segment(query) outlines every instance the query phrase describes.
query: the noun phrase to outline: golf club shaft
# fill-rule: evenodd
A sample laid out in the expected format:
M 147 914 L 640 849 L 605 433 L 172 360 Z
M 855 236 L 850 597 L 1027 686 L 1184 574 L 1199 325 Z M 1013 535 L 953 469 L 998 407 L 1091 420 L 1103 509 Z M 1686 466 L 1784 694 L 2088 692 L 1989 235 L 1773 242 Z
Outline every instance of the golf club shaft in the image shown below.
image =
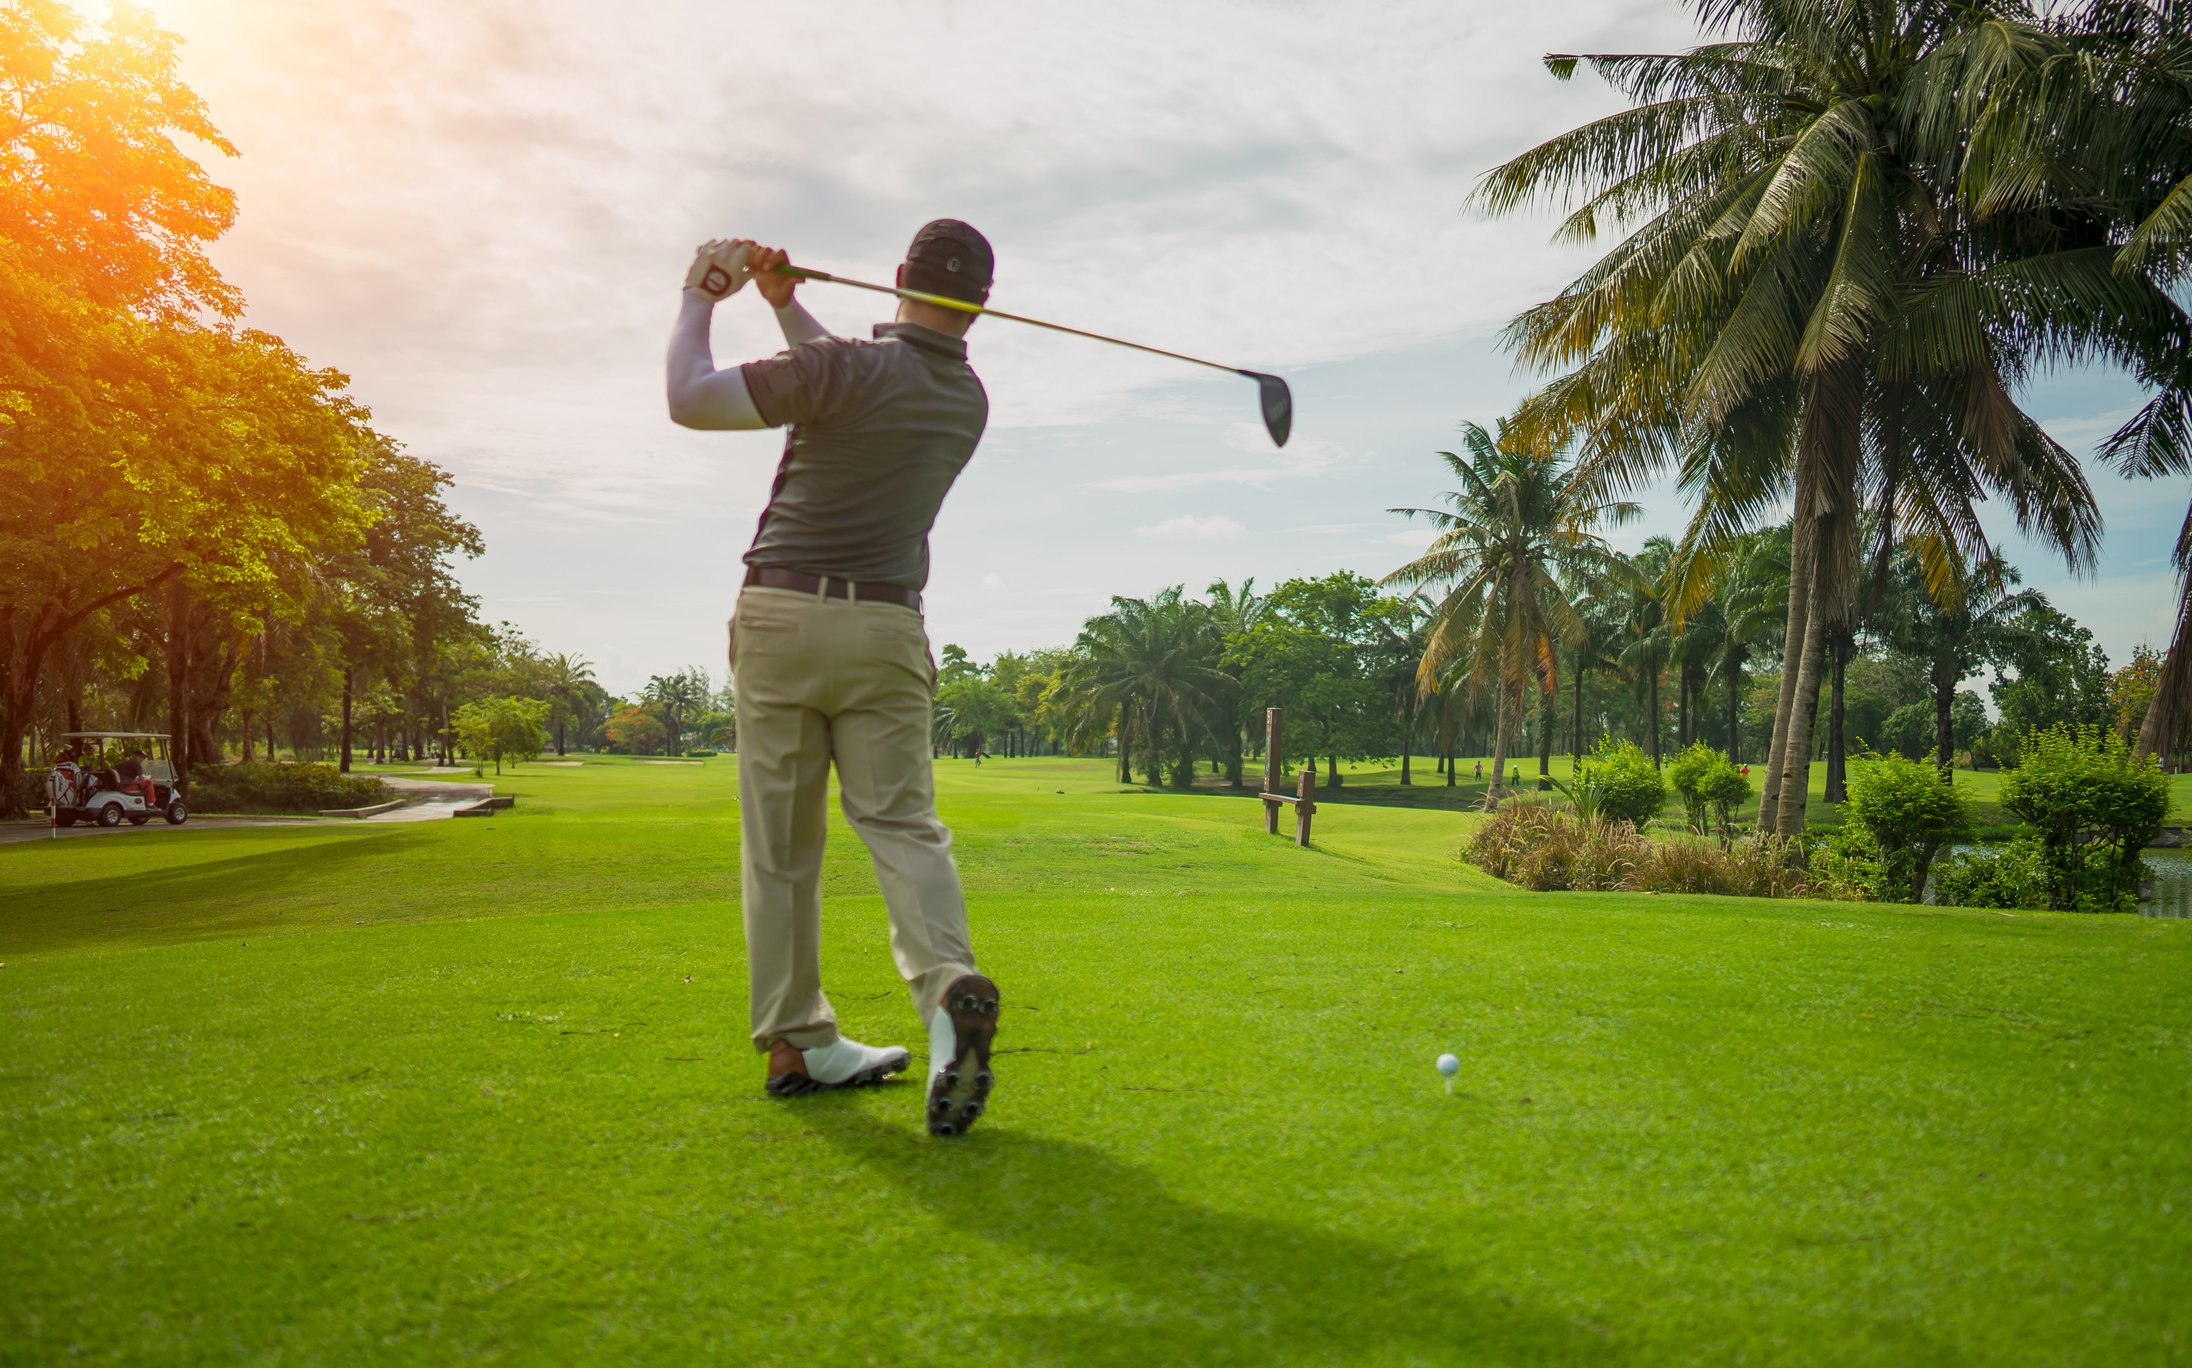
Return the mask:
M 1133 349 L 1253 378 L 1256 373 L 1181 353 L 991 308 L 945 296 L 900 287 L 879 285 L 800 267 L 785 266 L 776 268 L 776 273 L 876 292 L 976 316 L 990 316 Z

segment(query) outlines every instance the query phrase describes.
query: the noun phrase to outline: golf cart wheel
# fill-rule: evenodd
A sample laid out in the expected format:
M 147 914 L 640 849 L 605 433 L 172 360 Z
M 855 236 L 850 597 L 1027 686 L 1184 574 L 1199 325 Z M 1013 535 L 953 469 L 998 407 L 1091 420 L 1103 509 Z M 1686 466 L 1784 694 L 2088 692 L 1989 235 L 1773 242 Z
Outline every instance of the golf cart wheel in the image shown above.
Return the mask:
M 97 815 L 97 824 L 103 828 L 111 828 L 119 826 L 124 815 L 123 811 L 119 804 L 110 803 L 100 806 Z
M 56 815 L 54 821 L 57 826 L 65 828 L 74 826 L 78 819 L 72 814 L 64 812 Z
M 133 827 L 141 827 L 147 824 L 151 818 L 151 813 L 132 813 L 127 816 L 130 823 Z
M 183 824 L 188 818 L 188 812 L 183 800 L 178 798 L 171 801 L 165 811 L 165 819 L 168 824 L 178 826 Z

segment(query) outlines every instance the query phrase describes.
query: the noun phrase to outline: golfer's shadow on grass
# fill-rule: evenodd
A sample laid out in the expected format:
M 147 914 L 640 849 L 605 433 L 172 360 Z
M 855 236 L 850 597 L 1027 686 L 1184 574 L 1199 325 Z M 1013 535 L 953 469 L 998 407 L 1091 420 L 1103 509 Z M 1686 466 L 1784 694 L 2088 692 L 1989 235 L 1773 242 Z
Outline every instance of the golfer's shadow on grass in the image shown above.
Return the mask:
M 1089 1144 L 1026 1135 L 989 1123 L 959 1144 L 909 1135 L 902 1117 L 877 1118 L 856 1105 L 805 1110 L 815 1135 L 931 1213 L 944 1230 L 1075 1266 L 1090 1276 L 1010 1288 L 971 1269 L 963 1273 L 1023 1309 L 992 1317 L 1002 1361 L 1060 1360 L 1132 1363 L 1483 1359 L 1487 1361 L 1594 1361 L 1618 1356 L 1602 1331 L 1513 1301 L 1442 1260 L 1315 1228 L 1210 1210 L 1166 1191 L 1156 1180 Z

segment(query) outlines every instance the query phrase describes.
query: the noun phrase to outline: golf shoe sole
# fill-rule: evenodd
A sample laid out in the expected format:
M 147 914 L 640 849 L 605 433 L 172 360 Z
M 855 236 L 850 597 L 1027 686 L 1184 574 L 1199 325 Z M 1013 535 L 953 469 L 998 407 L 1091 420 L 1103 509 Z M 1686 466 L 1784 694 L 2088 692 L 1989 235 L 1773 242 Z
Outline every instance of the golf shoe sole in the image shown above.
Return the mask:
M 954 1057 L 946 1061 L 934 1061 L 926 1113 L 929 1134 L 940 1137 L 961 1136 L 984 1111 L 995 1080 L 991 1066 L 991 1049 L 998 1026 L 1001 995 L 995 984 L 982 974 L 968 974 L 954 981 L 944 995 L 941 1010 L 949 1012 L 954 1032 Z

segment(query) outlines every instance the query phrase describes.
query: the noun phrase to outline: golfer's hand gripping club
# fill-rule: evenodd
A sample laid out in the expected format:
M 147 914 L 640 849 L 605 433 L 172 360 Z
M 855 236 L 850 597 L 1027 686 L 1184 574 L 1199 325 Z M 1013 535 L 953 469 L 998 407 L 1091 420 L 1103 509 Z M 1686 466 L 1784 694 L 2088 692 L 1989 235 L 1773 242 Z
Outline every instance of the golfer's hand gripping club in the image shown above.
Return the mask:
M 685 288 L 695 290 L 712 300 L 719 302 L 738 292 L 752 275 L 748 260 L 752 244 L 744 240 L 712 239 L 700 246 L 685 279 Z

